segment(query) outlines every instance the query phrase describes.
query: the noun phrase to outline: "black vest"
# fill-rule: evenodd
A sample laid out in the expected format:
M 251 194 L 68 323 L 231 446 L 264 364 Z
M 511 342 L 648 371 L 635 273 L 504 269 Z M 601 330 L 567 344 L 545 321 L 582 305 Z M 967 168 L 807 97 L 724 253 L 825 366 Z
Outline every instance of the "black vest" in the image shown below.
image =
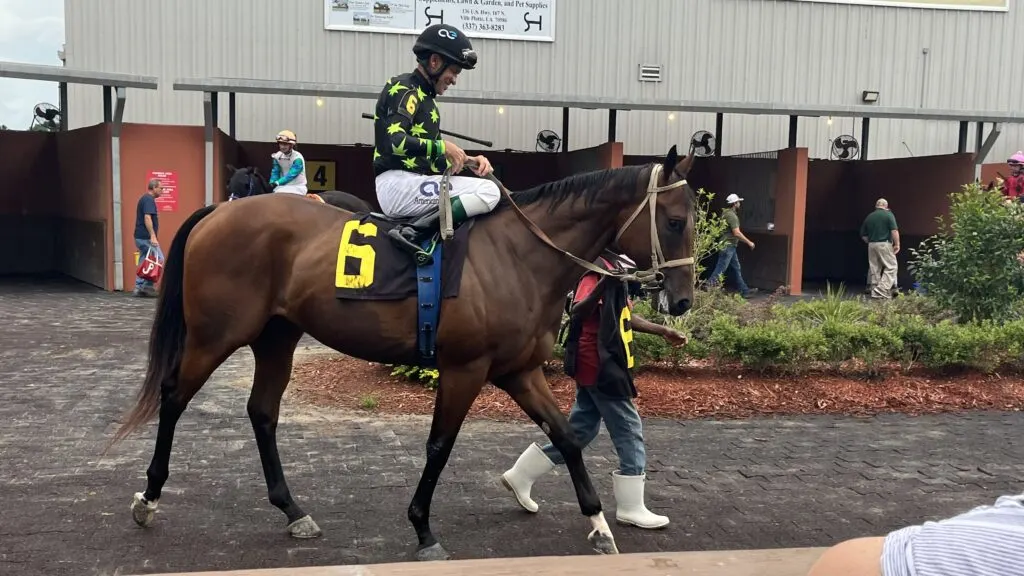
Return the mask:
M 620 282 L 610 282 L 606 284 L 599 311 L 598 351 L 599 369 L 595 385 L 604 395 L 618 399 L 631 399 L 637 396 L 631 370 L 633 366 L 631 314 L 628 305 L 626 284 Z M 580 335 L 584 318 L 570 316 L 569 327 L 564 346 L 565 353 L 564 368 L 567 375 L 575 377 Z

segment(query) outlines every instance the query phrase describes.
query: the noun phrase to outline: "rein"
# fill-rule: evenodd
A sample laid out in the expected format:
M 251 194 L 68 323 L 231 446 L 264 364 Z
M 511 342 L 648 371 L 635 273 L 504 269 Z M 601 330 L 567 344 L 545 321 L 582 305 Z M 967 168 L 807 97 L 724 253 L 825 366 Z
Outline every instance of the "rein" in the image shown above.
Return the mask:
M 639 282 L 645 290 L 659 290 L 664 276 L 662 269 L 694 264 L 694 257 L 689 257 L 669 261 L 665 260 L 656 226 L 656 198 L 659 193 L 679 188 L 687 184 L 685 179 L 662 187 L 657 186 L 658 177 L 663 168 L 660 164 L 655 164 L 652 170 L 645 197 L 630 217 L 618 231 L 613 241 L 615 244 L 635 220 L 645 205 L 649 205 L 651 220 L 651 243 L 652 247 L 651 268 L 630 273 L 619 271 L 610 271 L 582 259 L 559 247 L 527 216 L 515 202 L 508 190 L 492 173 L 486 177 L 496 184 L 503 195 L 511 205 L 520 219 L 535 236 L 550 247 L 564 255 L 582 267 L 603 276 L 609 276 L 624 281 Z M 453 232 L 451 228 L 451 213 L 449 196 L 451 171 L 450 165 L 442 177 L 440 199 L 441 203 L 440 220 L 442 238 L 450 238 Z M 477 165 L 473 160 L 467 159 L 465 166 Z

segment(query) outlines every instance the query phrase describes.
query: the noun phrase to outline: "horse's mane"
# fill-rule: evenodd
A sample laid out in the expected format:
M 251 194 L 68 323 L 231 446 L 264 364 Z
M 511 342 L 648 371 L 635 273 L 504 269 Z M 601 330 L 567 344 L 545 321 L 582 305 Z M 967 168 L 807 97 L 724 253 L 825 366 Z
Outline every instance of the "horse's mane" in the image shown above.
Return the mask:
M 582 196 L 585 206 L 591 206 L 599 198 L 610 191 L 626 188 L 632 192 L 641 176 L 650 168 L 651 164 L 644 164 L 605 169 L 577 174 L 520 191 L 509 193 L 517 205 L 524 206 L 543 200 L 551 200 L 548 211 L 552 212 L 561 204 L 567 200 L 577 199 Z M 496 209 L 510 206 L 507 198 L 502 196 Z

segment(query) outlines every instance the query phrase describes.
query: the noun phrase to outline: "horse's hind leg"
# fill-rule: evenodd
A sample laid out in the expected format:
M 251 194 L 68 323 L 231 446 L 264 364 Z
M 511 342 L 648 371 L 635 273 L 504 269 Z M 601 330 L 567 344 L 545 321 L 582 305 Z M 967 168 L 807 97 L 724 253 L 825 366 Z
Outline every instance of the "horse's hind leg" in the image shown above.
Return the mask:
M 281 400 L 290 378 L 295 347 L 302 335 L 302 331 L 284 319 L 277 317 L 271 319 L 258 339 L 251 345 L 255 358 L 255 370 L 254 383 L 247 406 L 247 410 L 255 435 L 271 503 L 285 513 L 289 522 L 288 531 L 291 536 L 298 538 L 314 538 L 321 535 L 321 530 L 308 514 L 304 512 L 294 500 L 286 483 L 277 447 L 276 436 Z
M 131 508 L 134 520 L 139 526 L 147 527 L 152 523 L 162 489 L 169 476 L 169 462 L 176 424 L 190 401 L 217 368 L 234 350 L 217 355 L 218 350 L 211 346 L 199 345 L 191 335 L 186 337 L 185 347 L 177 377 L 165 382 L 161 389 L 161 398 L 157 436 L 153 457 L 147 471 L 147 489 L 142 493 L 135 493 Z
M 447 462 L 462 424 L 473 402 L 484 385 L 486 377 L 486 367 L 478 363 L 448 368 L 441 371 L 430 432 L 426 445 L 426 463 L 412 501 L 408 509 L 408 517 L 416 531 L 419 543 L 415 559 L 422 561 L 446 560 L 450 557 L 433 534 L 429 525 L 430 505 L 437 481 Z
M 595 551 L 604 554 L 618 554 L 614 538 L 603 514 L 601 502 L 583 462 L 582 451 L 566 417 L 561 413 L 544 375 L 541 367 L 533 370 L 499 379 L 495 383 L 507 392 L 533 421 L 539 425 L 563 456 L 576 492 L 581 512 L 590 519 L 592 526 L 588 539 Z

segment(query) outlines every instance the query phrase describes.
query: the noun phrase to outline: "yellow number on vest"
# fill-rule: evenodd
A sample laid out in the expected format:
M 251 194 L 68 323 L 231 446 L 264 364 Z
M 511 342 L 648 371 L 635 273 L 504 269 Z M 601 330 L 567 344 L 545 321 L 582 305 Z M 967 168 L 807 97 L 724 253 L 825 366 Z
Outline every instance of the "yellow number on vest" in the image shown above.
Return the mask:
M 633 340 L 633 333 L 630 322 L 631 318 L 631 313 L 628 306 L 624 306 L 620 314 L 619 323 L 620 332 L 624 346 L 627 363 L 627 368 L 633 368 L 634 364 L 634 358 L 631 351 L 631 344 Z
M 361 236 L 372 237 L 377 236 L 377 226 L 371 222 L 361 223 L 357 220 L 350 220 L 345 224 L 341 238 L 339 249 L 336 272 L 336 287 L 356 289 L 370 286 L 374 280 L 375 252 L 371 246 L 351 244 L 352 234 L 357 231 Z M 354 258 L 359 260 L 359 274 L 345 274 L 345 258 Z

